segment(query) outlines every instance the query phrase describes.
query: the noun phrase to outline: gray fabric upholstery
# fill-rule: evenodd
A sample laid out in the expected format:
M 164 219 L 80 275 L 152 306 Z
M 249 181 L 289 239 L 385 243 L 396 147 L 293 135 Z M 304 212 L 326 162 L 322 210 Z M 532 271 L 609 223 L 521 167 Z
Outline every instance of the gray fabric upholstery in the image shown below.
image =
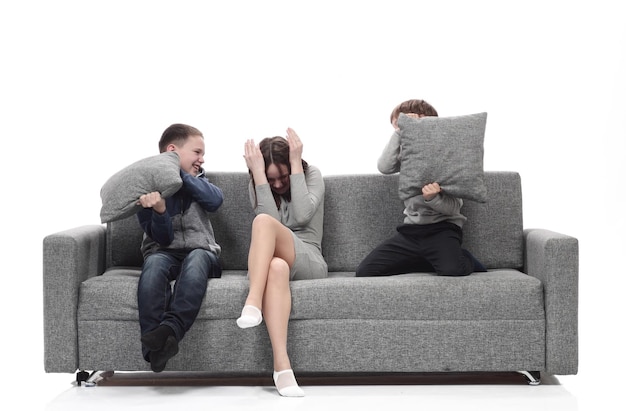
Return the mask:
M 577 361 L 571 360 L 578 358 L 578 245 L 578 241 L 574 238 L 565 235 L 542 229 L 529 229 L 524 232 L 526 245 L 525 268 L 528 274 L 537 278 L 544 284 L 546 325 L 547 331 L 546 340 L 547 372 L 555 374 L 575 374 L 577 370 Z
M 325 205 L 324 237 L 322 244 L 324 256 L 328 263 L 330 271 L 354 271 L 362 259 L 377 245 L 383 240 L 394 234 L 396 226 L 403 222 L 403 204 L 398 198 L 399 175 L 349 175 L 331 176 L 325 178 L 327 198 Z M 485 177 L 485 183 L 488 200 L 485 204 L 466 200 L 461 212 L 469 218 L 464 227 L 464 244 L 487 268 L 520 268 L 523 263 L 523 221 L 521 190 L 521 180 L 519 174 L 510 172 L 488 172 Z
M 325 177 L 326 196 L 325 207 L 324 236 L 322 242 L 322 250 L 330 271 L 354 271 L 362 259 L 377 245 L 386 238 L 393 234 L 397 225 L 402 223 L 403 217 L 402 211 L 403 207 L 397 195 L 398 176 L 372 175 L 355 176 L 347 175 Z
M 211 219 L 217 242 L 222 248 L 220 256 L 221 262 L 224 269 L 242 270 L 247 268 L 247 256 L 250 239 L 251 224 L 254 217 L 247 190 L 249 179 L 248 173 L 222 173 L 207 173 L 209 181 L 221 188 L 224 193 L 224 200 L 222 206 L 212 215 Z M 107 224 L 107 267 L 128 266 L 141 267 L 143 259 L 142 254 L 136 244 L 141 242 L 143 234 L 135 214 L 122 220 Z
M 523 264 L 524 245 L 523 240 L 523 219 L 521 181 L 519 174 L 508 172 L 489 172 L 484 175 L 487 197 L 487 202 L 481 203 L 466 200 L 461 211 L 468 218 L 463 228 L 464 237 L 463 244 L 469 250 L 488 268 L 521 268 Z
M 524 274 L 516 270 L 504 269 L 481 273 L 465 278 L 439 277 L 425 273 L 408 274 L 388 277 L 353 278 L 332 276 L 318 281 L 295 281 L 291 284 L 293 308 L 291 318 L 295 320 L 319 319 L 400 320 L 490 320 L 504 318 L 515 320 L 541 320 L 544 313 L 542 284 L 538 279 Z M 78 320 L 137 320 L 136 292 L 140 271 L 136 269 L 114 269 L 101 276 L 90 278 L 81 284 L 80 295 L 88 304 L 81 305 Z M 244 272 L 229 272 L 219 280 L 210 280 L 204 302 L 197 318 L 206 320 L 238 318 L 247 293 L 248 282 Z M 350 304 L 346 304 L 346 290 L 350 290 Z M 475 298 L 462 298 L 469 293 Z M 109 307 L 106 311 L 100 307 Z
M 142 159 L 124 168 L 113 175 L 102 186 L 100 193 L 102 204 L 100 215 L 102 223 L 123 219 L 136 213 L 140 209 L 136 203 L 140 196 L 147 193 L 158 191 L 165 199 L 178 191 L 182 185 L 182 180 L 180 176 L 180 161 L 177 152 L 165 152 L 160 154 Z
M 412 372 L 533 370 L 557 374 L 576 374 L 578 363 L 577 319 L 578 290 L 577 239 L 547 230 L 523 230 L 520 175 L 513 172 L 486 172 L 487 203 L 466 201 L 462 211 L 469 218 L 464 230 L 465 244 L 490 270 L 460 278 L 438 277 L 430 273 L 413 273 L 390 277 L 356 278 L 353 272 L 364 256 L 402 222 L 402 204 L 397 195 L 399 175 L 337 175 L 325 177 L 326 192 L 323 252 L 330 268 L 329 278 L 292 282 L 292 311 L 289 329 L 289 351 L 295 372 Z M 100 226 L 85 226 L 49 235 L 44 240 L 44 298 L 45 368 L 47 372 L 73 372 L 78 369 L 129 371 L 150 369 L 141 355 L 136 293 L 142 259 L 139 250 L 142 233 L 135 216 Z M 247 293 L 246 263 L 253 215 L 247 194 L 248 174 L 223 172 L 207 176 L 224 191 L 224 205 L 212 217 L 216 238 L 223 250 L 221 259 L 224 270 L 222 278 L 210 280 L 197 321 L 181 342 L 180 353 L 169 362 L 166 370 L 183 370 L 222 374 L 272 372 L 271 349 L 265 325 L 243 331 L 235 325 Z
M 43 278 L 44 300 L 44 363 L 47 370 L 71 372 L 79 367 L 79 355 L 76 343 L 78 334 L 77 319 L 79 300 L 79 290 L 81 283 L 90 278 L 102 273 L 105 265 L 105 254 L 104 227 L 98 226 L 84 226 L 49 235 L 43 240 Z
M 400 113 L 398 123 L 402 146 L 399 195 L 404 200 L 422 193 L 422 187 L 429 183 L 438 182 L 445 192 L 453 196 L 480 202 L 488 201 L 484 181 L 483 158 L 483 147 L 486 125 L 487 113 L 477 113 L 468 115 L 448 117 L 424 117 L 417 120 Z

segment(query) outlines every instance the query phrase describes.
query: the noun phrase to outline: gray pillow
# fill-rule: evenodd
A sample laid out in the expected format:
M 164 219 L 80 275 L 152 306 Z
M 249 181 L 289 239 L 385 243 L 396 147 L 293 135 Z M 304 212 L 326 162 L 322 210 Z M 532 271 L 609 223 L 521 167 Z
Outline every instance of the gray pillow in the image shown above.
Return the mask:
M 468 115 L 449 117 L 424 117 L 417 120 L 401 113 L 398 119 L 399 132 L 401 139 L 401 168 L 399 178 L 399 196 L 403 200 L 422 194 L 421 188 L 426 184 L 437 182 L 446 193 L 456 197 L 484 203 L 487 199 L 483 165 L 484 141 L 487 113 L 477 113 Z
M 180 174 L 180 161 L 177 152 L 165 152 L 158 155 L 142 159 L 128 166 L 111 176 L 102 187 L 100 193 L 102 204 L 100 215 L 102 223 L 123 219 L 137 213 L 142 207 L 136 204 L 140 196 L 147 193 L 156 191 L 160 192 L 163 198 L 169 197 L 178 191 L 182 186 L 182 180 Z

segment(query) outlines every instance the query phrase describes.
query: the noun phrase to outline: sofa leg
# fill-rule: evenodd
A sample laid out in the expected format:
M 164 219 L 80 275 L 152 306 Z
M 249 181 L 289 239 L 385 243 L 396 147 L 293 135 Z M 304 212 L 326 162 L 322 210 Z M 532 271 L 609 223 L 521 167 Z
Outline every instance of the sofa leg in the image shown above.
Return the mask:
M 112 371 L 93 371 L 90 375 L 87 371 L 81 370 L 76 374 L 76 380 L 79 387 L 83 382 L 86 387 L 92 387 L 96 386 L 99 381 L 106 377 L 112 376 L 114 372 Z
M 86 382 L 89 378 L 90 374 L 86 371 L 82 370 L 79 370 L 76 374 L 76 382 L 78 386 L 81 386 L 83 382 Z
M 518 371 L 518 373 L 520 373 L 524 375 L 527 379 L 529 385 L 534 386 L 540 385 L 541 382 L 540 377 L 540 372 L 538 371 Z

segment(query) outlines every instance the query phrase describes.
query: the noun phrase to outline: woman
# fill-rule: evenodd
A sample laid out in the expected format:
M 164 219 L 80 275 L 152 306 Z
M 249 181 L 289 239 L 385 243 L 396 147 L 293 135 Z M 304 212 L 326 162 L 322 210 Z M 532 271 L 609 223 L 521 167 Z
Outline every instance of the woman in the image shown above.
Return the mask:
M 308 165 L 302 158 L 303 145 L 294 130 L 289 127 L 286 138 L 280 137 L 264 138 L 257 147 L 253 140 L 246 141 L 244 157 L 251 176 L 249 188 L 251 202 L 256 215 L 252 225 L 251 240 L 248 261 L 249 292 L 241 316 L 237 321 L 238 327 L 245 328 L 258 326 L 264 318 L 272 346 L 274 368 L 273 379 L 279 394 L 283 396 L 304 396 L 303 390 L 298 386 L 287 352 L 287 332 L 291 306 L 291 296 L 289 281 L 327 277 L 328 269 L 321 252 L 321 243 L 323 231 L 324 195 L 325 188 L 321 173 L 316 167 Z

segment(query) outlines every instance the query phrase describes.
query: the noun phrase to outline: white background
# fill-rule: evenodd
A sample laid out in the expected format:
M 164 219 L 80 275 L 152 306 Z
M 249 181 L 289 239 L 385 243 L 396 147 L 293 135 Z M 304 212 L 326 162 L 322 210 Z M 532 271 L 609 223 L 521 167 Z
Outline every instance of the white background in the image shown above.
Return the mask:
M 157 153 L 159 134 L 174 121 L 194 125 L 204 133 L 207 149 L 205 169 L 246 171 L 242 156 L 244 140 L 284 134 L 286 127 L 293 127 L 304 141 L 304 158 L 328 174 L 376 173 L 376 159 L 392 131 L 388 114 L 397 103 L 410 98 L 424 98 L 436 107 L 441 117 L 488 111 L 485 145 L 485 170 L 518 170 L 523 180 L 525 226 L 547 228 L 577 237 L 580 243 L 580 377 L 624 369 L 623 350 L 616 334 L 623 326 L 625 227 L 623 210 L 626 92 L 626 33 L 619 1 L 311 1 L 284 1 L 3 1 L 0 5 L 0 128 L 3 147 L 1 166 L 3 228 L 2 233 L 2 367 L 43 379 L 41 247 L 45 235 L 80 225 L 99 224 L 100 188 L 109 176 L 131 162 Z

